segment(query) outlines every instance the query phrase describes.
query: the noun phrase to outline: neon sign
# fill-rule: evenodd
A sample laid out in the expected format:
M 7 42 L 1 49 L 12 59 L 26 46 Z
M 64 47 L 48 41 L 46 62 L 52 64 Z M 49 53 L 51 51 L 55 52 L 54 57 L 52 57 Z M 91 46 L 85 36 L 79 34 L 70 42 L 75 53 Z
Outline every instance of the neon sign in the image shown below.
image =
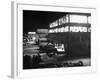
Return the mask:
M 56 21 L 50 24 L 50 28 L 58 26 L 58 22 Z
M 79 15 L 70 15 L 70 22 L 73 23 L 87 23 L 87 16 Z
M 55 21 L 51 23 L 50 23 L 49 27 L 52 28 L 59 26 L 66 23 L 91 23 L 91 16 L 80 15 L 70 14 L 68 18 L 68 14 L 64 16 Z
M 67 27 L 64 27 L 52 29 L 49 30 L 49 33 L 53 33 L 66 32 L 91 32 L 91 28 L 90 27 L 86 27 L 76 26 L 69 26 L 71 27 L 65 26 Z
M 67 26 L 65 27 L 64 27 L 52 29 L 49 30 L 49 33 L 53 33 L 64 32 L 68 32 L 68 28 L 70 27 Z
M 77 27 L 73 26 L 75 27 L 70 27 L 70 32 L 87 32 L 88 30 L 88 28 L 86 27 Z
M 63 24 L 68 23 L 68 15 L 67 15 L 63 17 L 58 20 L 58 25 L 62 25 Z
M 48 26 L 51 28 L 58 26 L 63 24 L 68 23 L 68 15 L 64 15 L 66 16 L 62 17 L 54 22 L 53 22 Z
M 80 23 L 81 25 L 81 23 L 85 24 L 83 23 L 88 24 L 88 23 L 91 24 L 91 16 L 82 15 L 72 14 L 68 14 L 60 18 L 54 22 L 49 25 L 50 27 L 49 33 L 53 33 L 66 32 L 91 32 L 91 28 L 90 27 L 82 26 L 77 26 L 79 25 L 75 26 L 69 26 L 67 25 L 68 26 L 63 26 L 63 24 L 67 23 L 71 23 L 69 24 L 74 23 Z M 62 25 L 62 27 L 58 27 L 61 26 Z

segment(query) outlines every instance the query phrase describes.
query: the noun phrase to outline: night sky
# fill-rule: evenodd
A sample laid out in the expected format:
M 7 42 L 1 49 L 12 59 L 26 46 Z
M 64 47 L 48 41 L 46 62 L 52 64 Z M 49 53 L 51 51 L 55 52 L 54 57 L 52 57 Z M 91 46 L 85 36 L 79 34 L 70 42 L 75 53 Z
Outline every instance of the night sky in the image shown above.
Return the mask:
M 64 12 L 51 12 L 47 11 L 49 12 L 45 11 L 33 11 L 27 10 L 23 10 L 23 33 L 31 32 L 36 31 L 37 28 L 44 28 L 48 29 L 49 28 L 49 24 L 59 18 L 64 16 L 66 13 Z

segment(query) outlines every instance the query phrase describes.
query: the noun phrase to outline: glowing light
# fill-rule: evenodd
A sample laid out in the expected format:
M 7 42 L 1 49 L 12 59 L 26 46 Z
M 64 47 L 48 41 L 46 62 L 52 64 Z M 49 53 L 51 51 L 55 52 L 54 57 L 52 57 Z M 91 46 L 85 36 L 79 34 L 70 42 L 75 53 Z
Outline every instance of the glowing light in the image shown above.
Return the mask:
M 68 23 L 68 15 L 64 16 L 66 17 L 66 21 L 64 22 Z
M 68 32 L 69 31 L 69 27 L 67 25 L 64 30 L 66 31 L 64 32 Z
M 56 43 L 55 45 L 55 49 L 56 48 L 58 52 L 64 52 L 65 51 L 64 46 L 64 44 L 60 44 Z
M 70 32 L 87 32 L 87 27 L 79 27 L 74 26 L 70 27 Z
M 36 37 L 32 37 L 32 40 L 36 40 Z
M 87 23 L 87 16 L 81 15 L 70 15 L 70 22 L 75 23 Z
M 67 26 L 65 27 L 64 27 L 52 29 L 49 30 L 49 33 L 53 33 L 64 32 L 68 32 L 69 28 L 68 30 L 68 26 Z
M 54 22 L 50 24 L 50 28 L 52 28 L 58 26 L 58 24 L 56 20 L 55 22 Z
M 67 23 L 68 23 L 68 15 L 64 16 L 60 18 L 54 22 L 50 23 L 49 27 L 52 28 L 57 26 L 60 25 Z
M 59 25 L 65 24 L 66 22 L 66 17 L 65 16 L 61 18 L 60 17 L 58 24 L 59 22 Z
M 68 26 L 68 25 L 70 24 L 67 25 L 67 24 L 64 23 L 78 23 L 82 24 L 81 23 L 85 24 L 84 23 L 86 24 L 91 23 L 91 16 L 82 15 L 72 14 L 68 14 L 60 18 L 54 22 L 50 24 L 50 27 L 51 29 L 49 29 L 49 33 L 53 33 L 66 32 L 91 32 L 91 28 L 84 26 Z M 65 24 L 67 26 L 66 26 L 62 25 Z M 70 19 L 70 20 L 69 21 L 69 19 Z M 60 27 L 60 25 L 61 25 L 61 26 Z M 53 28 L 54 29 L 52 29 L 52 28 Z
M 28 32 L 28 34 L 36 34 L 36 32 Z
M 65 26 L 67 27 L 64 27 L 52 29 L 49 30 L 49 33 L 53 33 L 64 32 L 91 32 L 91 29 L 87 27 L 75 26 L 69 26 L 71 27 Z

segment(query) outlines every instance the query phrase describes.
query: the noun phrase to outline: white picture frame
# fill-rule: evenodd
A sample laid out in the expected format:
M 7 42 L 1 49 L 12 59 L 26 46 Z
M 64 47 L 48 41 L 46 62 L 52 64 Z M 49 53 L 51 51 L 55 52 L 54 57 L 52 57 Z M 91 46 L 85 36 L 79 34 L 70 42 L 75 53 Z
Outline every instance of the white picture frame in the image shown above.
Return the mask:
M 96 24 L 96 8 L 89 8 L 82 6 L 83 7 L 78 6 L 80 7 L 74 6 L 65 6 L 61 5 L 63 6 L 55 5 L 42 5 L 38 4 L 24 3 L 12 2 L 12 52 L 11 56 L 12 60 L 11 69 L 11 76 L 14 78 L 32 77 L 38 77 L 42 76 L 40 77 L 47 76 L 64 75 L 76 73 L 89 73 L 96 72 L 97 67 L 96 60 L 96 51 L 95 46 L 96 46 L 94 42 L 95 42 L 94 38 L 95 34 L 95 27 L 97 27 Z M 65 11 L 70 12 L 76 12 L 91 13 L 91 66 L 83 67 L 67 68 L 58 68 L 54 69 L 56 68 L 50 69 L 37 69 L 27 70 L 23 70 L 23 64 L 22 66 L 23 58 L 22 60 L 23 52 L 22 54 L 23 50 L 22 42 L 23 36 L 22 37 L 23 33 L 23 10 L 35 10 L 48 11 L 52 11 L 67 12 Z

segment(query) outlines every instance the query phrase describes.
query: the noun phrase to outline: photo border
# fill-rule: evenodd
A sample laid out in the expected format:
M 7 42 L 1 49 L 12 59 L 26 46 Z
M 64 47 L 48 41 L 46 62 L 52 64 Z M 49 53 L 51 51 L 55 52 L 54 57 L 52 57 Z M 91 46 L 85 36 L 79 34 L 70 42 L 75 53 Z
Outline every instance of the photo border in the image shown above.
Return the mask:
M 48 76 L 63 75 L 75 73 L 87 73 L 96 72 L 97 67 L 96 60 L 96 53 L 95 55 L 96 51 L 95 51 L 96 46 L 94 42 L 95 42 L 94 38 L 96 31 L 95 33 L 96 21 L 96 8 L 92 8 L 80 7 L 62 6 L 52 5 L 48 5 L 34 4 L 24 3 L 12 2 L 12 7 L 11 5 L 12 9 L 12 52 L 11 56 L 12 60 L 11 71 L 11 76 L 14 78 L 32 77 L 39 77 Z M 54 68 L 50 69 L 52 68 L 46 69 L 33 69 L 23 70 L 23 66 L 22 61 L 23 63 L 22 55 L 23 55 L 22 51 L 23 52 L 22 46 L 23 40 L 22 42 L 23 36 L 22 37 L 23 33 L 23 14 L 22 10 L 34 10 L 49 11 L 66 12 L 67 9 L 67 12 L 83 12 L 85 11 L 86 13 L 90 12 L 91 14 L 91 18 L 92 16 L 91 21 L 92 19 L 91 24 L 91 66 L 81 67 L 72 67 L 70 68 L 71 67 L 65 68 Z

